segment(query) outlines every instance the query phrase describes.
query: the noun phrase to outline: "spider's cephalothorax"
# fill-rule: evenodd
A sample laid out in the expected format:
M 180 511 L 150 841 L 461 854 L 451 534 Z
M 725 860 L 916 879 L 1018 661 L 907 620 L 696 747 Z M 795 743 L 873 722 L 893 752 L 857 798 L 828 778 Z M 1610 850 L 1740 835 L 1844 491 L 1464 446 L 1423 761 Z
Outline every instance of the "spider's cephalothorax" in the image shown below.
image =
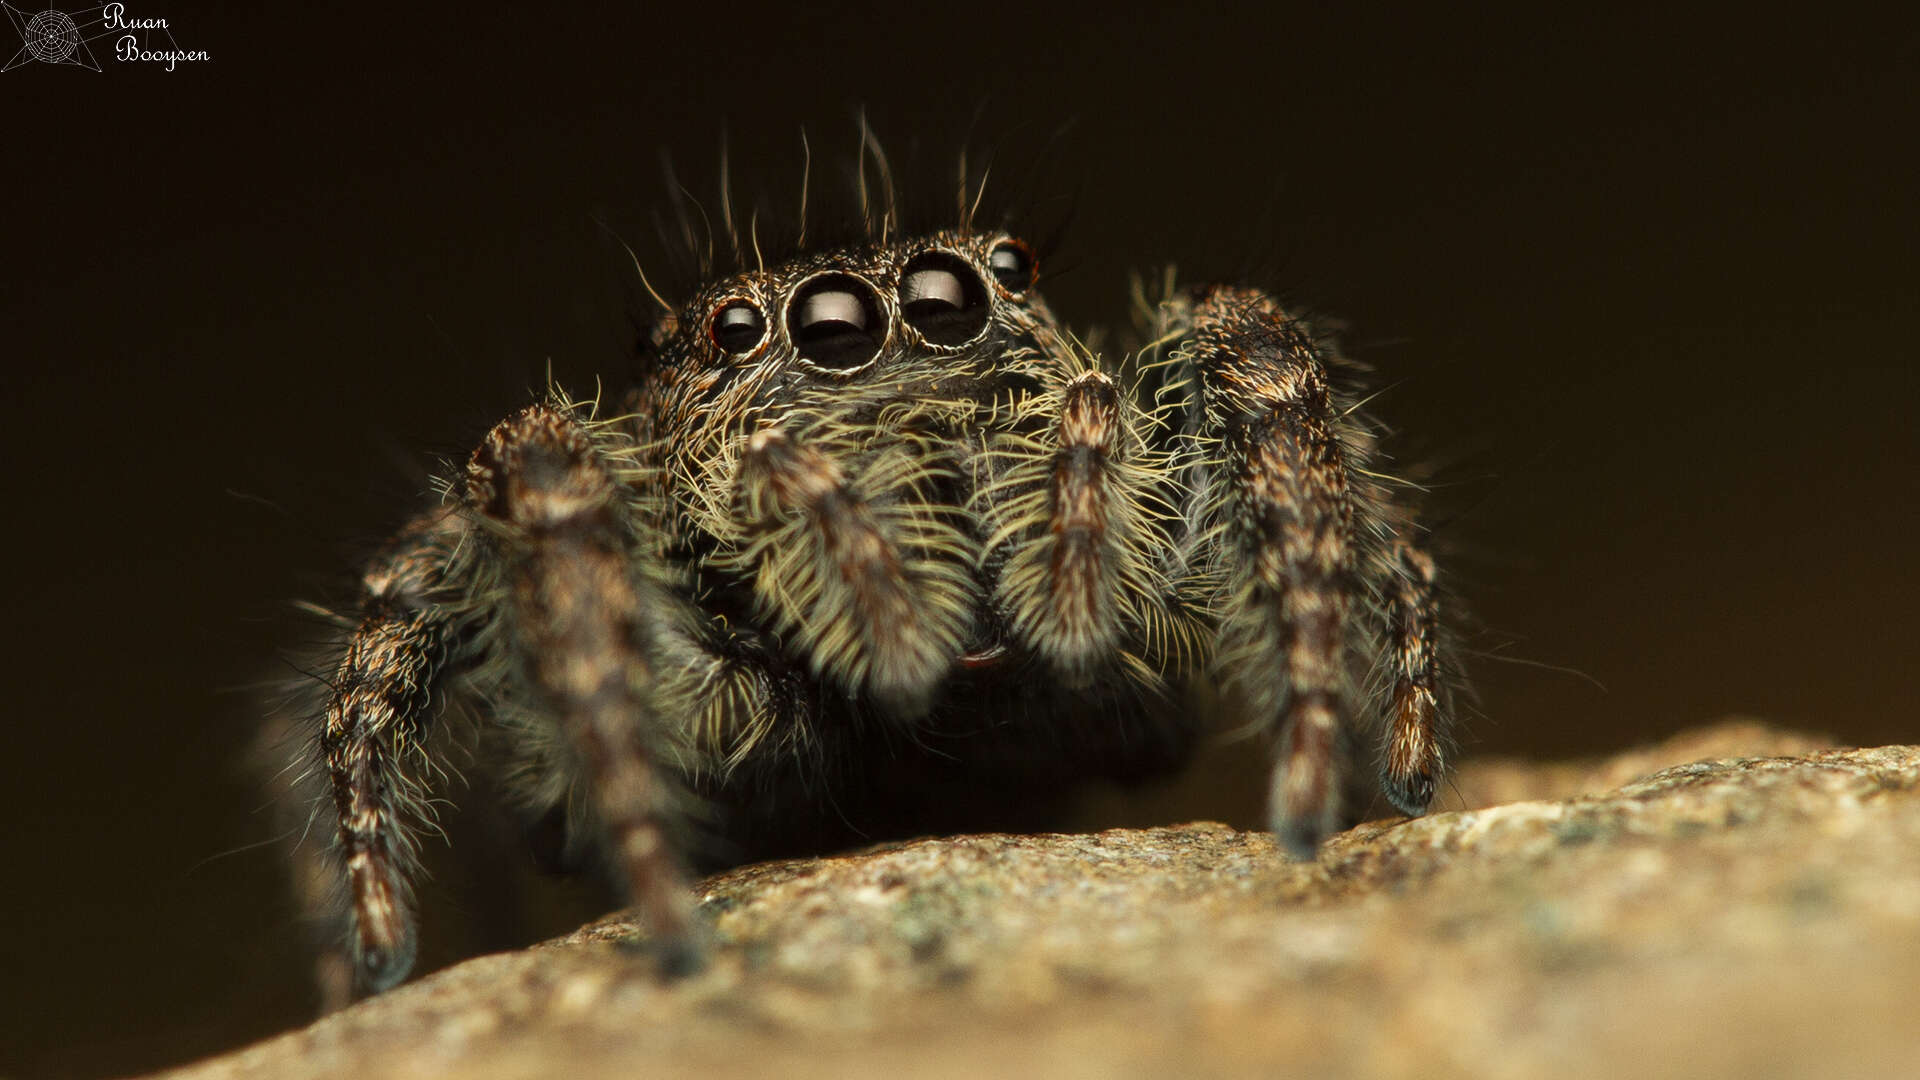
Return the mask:
M 1123 362 L 1104 364 L 1065 333 L 1036 292 L 1037 257 L 1015 236 L 967 227 L 812 252 L 708 282 L 656 323 L 640 381 L 615 408 L 552 396 L 499 423 L 446 486 L 442 505 L 414 521 L 365 575 L 361 612 L 331 680 L 312 754 L 332 793 L 333 862 L 309 862 L 307 879 L 345 878 L 346 944 L 361 986 L 379 990 L 405 976 L 414 951 L 409 879 L 434 769 L 423 735 L 444 703 L 463 703 L 503 747 L 535 814 L 561 806 L 664 945 L 698 943 L 683 869 L 716 850 L 731 858 L 821 848 L 894 832 L 1025 825 L 1071 780 L 1147 776 L 1174 767 L 1216 720 L 1197 716 L 1182 688 L 1204 678 L 1248 725 L 1278 734 L 1271 819 L 1289 850 L 1304 858 L 1352 812 L 1345 761 L 1373 755 L 1384 794 L 1405 813 L 1423 812 L 1444 765 L 1450 677 L 1436 624 L 1436 577 L 1410 514 L 1369 468 L 1375 432 L 1357 411 L 1350 366 L 1263 292 L 1227 286 L 1174 290 L 1146 307 L 1144 344 Z

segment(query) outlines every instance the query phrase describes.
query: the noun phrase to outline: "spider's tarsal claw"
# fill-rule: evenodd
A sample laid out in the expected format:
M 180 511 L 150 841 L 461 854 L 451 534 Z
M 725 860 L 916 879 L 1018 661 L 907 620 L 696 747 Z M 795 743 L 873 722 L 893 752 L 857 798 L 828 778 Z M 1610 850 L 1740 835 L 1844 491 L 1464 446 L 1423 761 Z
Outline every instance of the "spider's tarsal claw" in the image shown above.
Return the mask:
M 369 947 L 361 949 L 356 959 L 358 982 L 369 994 L 382 992 L 403 981 L 411 971 L 415 962 L 417 950 L 417 937 L 407 932 L 385 947 Z
M 1326 797 L 1320 789 L 1331 782 L 1331 778 L 1323 774 L 1324 762 L 1297 757 L 1292 760 L 1283 758 L 1274 769 L 1270 794 L 1271 828 L 1284 852 L 1295 861 L 1310 862 L 1316 860 L 1322 841 L 1340 829 L 1334 800 Z
M 1311 862 L 1317 859 L 1321 844 L 1332 831 L 1326 822 L 1312 819 L 1295 819 L 1276 814 L 1272 824 L 1272 829 L 1282 849 L 1289 858 L 1302 862 Z
M 1404 777 L 1388 776 L 1383 783 L 1383 792 L 1390 803 L 1403 814 L 1410 817 L 1419 817 L 1427 813 L 1435 796 L 1436 786 L 1432 773 L 1418 772 Z
M 709 951 L 699 935 L 690 933 L 681 937 L 661 942 L 655 951 L 657 968 L 662 978 L 670 980 L 693 976 L 705 971 L 709 962 Z
M 642 961 L 649 961 L 661 980 L 668 981 L 695 976 L 705 971 L 710 964 L 710 949 L 702 934 L 696 931 L 665 938 L 636 937 L 620 941 L 620 947 Z
M 1273 770 L 1269 796 L 1274 831 L 1281 843 L 1296 859 L 1313 860 L 1320 842 L 1340 828 L 1340 788 L 1334 747 L 1339 727 L 1337 710 L 1331 702 L 1319 697 L 1305 697 L 1294 702 L 1290 708 L 1292 715 L 1281 741 L 1281 752 Z

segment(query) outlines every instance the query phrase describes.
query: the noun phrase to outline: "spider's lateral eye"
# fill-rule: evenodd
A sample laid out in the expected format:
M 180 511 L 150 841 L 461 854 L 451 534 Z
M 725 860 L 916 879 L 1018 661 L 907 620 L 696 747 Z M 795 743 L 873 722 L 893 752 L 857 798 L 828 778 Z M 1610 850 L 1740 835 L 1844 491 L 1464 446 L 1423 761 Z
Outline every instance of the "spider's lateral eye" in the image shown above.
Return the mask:
M 851 369 L 864 365 L 876 356 L 885 337 L 885 326 L 876 296 L 866 282 L 847 274 L 825 274 L 811 280 L 796 293 L 788 309 L 788 330 L 800 356 L 821 367 Z
M 988 255 L 988 266 L 1001 287 L 1012 293 L 1021 293 L 1030 288 L 1034 282 L 1037 263 L 1030 250 L 1017 241 L 1007 240 L 996 245 Z
M 724 305 L 713 316 L 711 331 L 714 341 L 726 352 L 737 355 L 750 353 L 765 337 L 766 321 L 759 309 L 749 301 L 739 300 Z
M 944 252 L 932 251 L 916 256 L 906 266 L 901 277 L 900 298 L 905 319 L 931 344 L 951 346 L 964 344 L 979 336 L 986 326 L 988 313 L 986 289 L 978 274 L 961 258 Z

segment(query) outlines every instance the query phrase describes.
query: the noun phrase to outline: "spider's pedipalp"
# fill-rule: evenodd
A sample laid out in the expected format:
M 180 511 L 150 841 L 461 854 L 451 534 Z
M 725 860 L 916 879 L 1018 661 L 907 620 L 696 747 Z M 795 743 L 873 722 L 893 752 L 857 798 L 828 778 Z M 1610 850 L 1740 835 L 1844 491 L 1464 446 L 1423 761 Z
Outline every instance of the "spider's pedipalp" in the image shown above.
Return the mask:
M 850 690 L 863 690 L 896 716 L 921 715 L 962 651 L 972 627 L 972 544 L 928 489 L 952 478 L 927 440 L 915 437 L 896 416 L 882 435 L 852 441 L 825 431 L 818 437 L 798 437 L 772 427 L 749 436 L 741 457 L 735 493 L 738 516 L 747 537 L 740 562 L 753 570 L 756 596 L 782 628 L 792 631 L 816 672 L 830 676 Z
M 655 945 L 679 967 L 693 954 L 691 908 L 670 826 L 675 791 L 668 760 L 674 752 L 671 724 L 662 722 L 656 707 L 656 638 L 672 631 L 662 623 L 673 602 L 655 591 L 631 545 L 617 481 L 584 426 L 563 411 L 542 404 L 497 425 L 474 454 L 468 469 L 468 502 L 497 526 L 493 538 L 506 567 L 503 637 L 530 698 L 528 705 L 553 720 L 577 763 L 620 888 L 641 907 Z
M 1092 372 L 1076 379 L 1063 390 L 1051 480 L 1052 515 L 1045 539 L 1025 549 L 1045 558 L 1047 585 L 1046 603 L 1029 608 L 1044 613 L 1034 621 L 1045 625 L 1025 628 L 1064 674 L 1083 680 L 1095 663 L 1116 644 L 1122 631 L 1119 608 L 1139 595 L 1119 581 L 1120 546 L 1140 538 L 1122 535 L 1130 522 L 1114 519 L 1114 495 L 1110 459 L 1117 456 L 1122 438 L 1119 391 L 1105 374 Z
M 1146 448 L 1139 409 L 1108 374 L 1090 366 L 1037 400 L 1051 422 L 1043 436 L 1003 435 L 988 451 L 999 471 L 998 479 L 976 492 L 976 502 L 987 523 L 991 546 L 1006 545 L 1006 560 L 995 583 L 995 599 L 1017 641 L 1044 661 L 1070 686 L 1086 686 L 1099 671 L 1122 659 L 1117 652 L 1127 644 L 1160 648 L 1168 620 L 1160 610 L 1172 590 L 1149 555 L 1169 543 L 1148 503 L 1148 488 L 1164 479 L 1165 464 Z

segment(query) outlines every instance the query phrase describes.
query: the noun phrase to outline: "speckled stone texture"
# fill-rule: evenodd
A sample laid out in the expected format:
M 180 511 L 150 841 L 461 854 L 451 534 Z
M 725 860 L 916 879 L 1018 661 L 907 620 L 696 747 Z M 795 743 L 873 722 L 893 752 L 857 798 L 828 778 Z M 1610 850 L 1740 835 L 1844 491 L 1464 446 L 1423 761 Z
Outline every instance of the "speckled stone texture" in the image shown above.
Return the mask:
M 1920 748 L 1822 749 L 1819 740 L 1734 723 L 1681 737 L 1664 746 L 1582 766 L 1487 762 L 1464 770 L 1451 796 L 1457 809 L 1363 825 L 1330 841 L 1317 864 L 1287 863 L 1267 836 L 1211 824 L 1078 835 L 975 836 L 904 843 L 846 857 L 755 865 L 710 878 L 699 887 L 719 948 L 707 973 L 667 986 L 618 942 L 635 931 L 618 915 L 535 949 L 470 961 L 271 1041 L 167 1075 L 179 1077 L 307 1077 L 1000 1076 L 1776 1077 L 1920 1076 Z

